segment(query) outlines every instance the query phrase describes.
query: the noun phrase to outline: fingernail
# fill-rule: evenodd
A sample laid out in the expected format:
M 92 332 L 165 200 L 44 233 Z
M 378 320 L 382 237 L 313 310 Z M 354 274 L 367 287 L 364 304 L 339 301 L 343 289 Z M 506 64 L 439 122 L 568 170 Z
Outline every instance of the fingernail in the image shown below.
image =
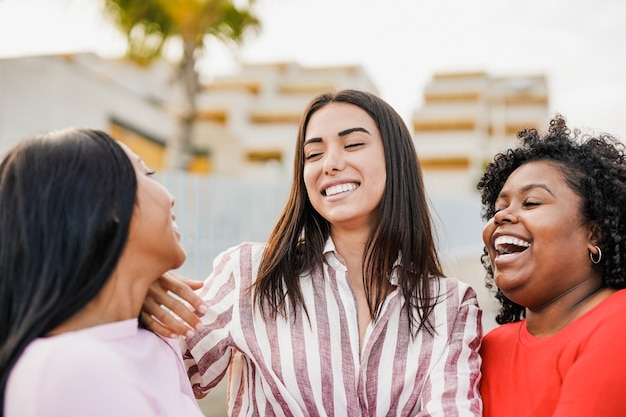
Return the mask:
M 195 328 L 198 332 L 199 331 L 203 328 L 204 324 L 201 322 L 200 322 L 196 324 Z
M 190 330 L 186 332 L 185 336 L 188 338 L 190 338 L 194 336 L 195 332 L 191 330 Z
M 169 335 L 169 338 L 177 338 L 178 336 L 179 335 L 173 333 Z
M 205 304 L 201 304 L 198 309 L 198 312 L 203 315 L 208 311 L 208 306 Z

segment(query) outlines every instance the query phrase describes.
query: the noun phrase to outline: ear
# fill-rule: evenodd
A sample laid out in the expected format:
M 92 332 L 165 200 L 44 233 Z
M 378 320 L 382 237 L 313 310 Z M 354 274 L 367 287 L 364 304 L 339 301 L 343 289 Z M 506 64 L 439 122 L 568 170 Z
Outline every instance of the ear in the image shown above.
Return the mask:
M 590 222 L 589 227 L 588 240 L 588 244 L 587 244 L 589 252 L 596 254 L 597 250 L 596 247 L 599 246 L 603 239 L 601 230 L 599 226 L 596 222 Z

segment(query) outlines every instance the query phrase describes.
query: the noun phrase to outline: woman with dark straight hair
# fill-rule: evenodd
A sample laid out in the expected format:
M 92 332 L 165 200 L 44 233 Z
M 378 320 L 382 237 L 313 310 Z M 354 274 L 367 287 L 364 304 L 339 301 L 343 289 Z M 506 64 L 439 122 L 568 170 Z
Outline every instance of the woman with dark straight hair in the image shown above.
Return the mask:
M 0 325 L 0 415 L 7 417 L 52 416 L 108 416 L 201 415 L 186 379 L 181 360 L 176 354 L 177 345 L 139 327 L 137 318 L 149 286 L 162 274 L 181 265 L 185 257 L 172 215 L 173 198 L 162 186 L 149 177 L 152 173 L 130 149 L 116 142 L 104 132 L 88 129 L 66 129 L 37 136 L 20 143 L 8 152 L 0 164 Z M 148 365 L 160 360 L 158 369 Z
M 243 243 L 222 253 L 214 262 L 214 269 L 199 294 L 208 308 L 201 331 L 182 340 L 186 366 L 197 397 L 203 397 L 229 371 L 229 414 L 233 416 L 262 415 L 325 416 L 480 416 L 482 409 L 478 388 L 480 361 L 478 350 L 481 338 L 480 313 L 473 289 L 456 279 L 442 277 L 420 168 L 409 130 L 395 110 L 379 97 L 363 91 L 346 90 L 318 95 L 304 111 L 296 143 L 293 180 L 290 195 L 267 243 Z M 142 316 L 148 325 L 167 333 L 182 327 L 158 306 L 166 304 L 183 317 L 189 313 L 163 294 L 147 301 L 148 310 Z M 200 302 L 185 293 L 192 306 Z

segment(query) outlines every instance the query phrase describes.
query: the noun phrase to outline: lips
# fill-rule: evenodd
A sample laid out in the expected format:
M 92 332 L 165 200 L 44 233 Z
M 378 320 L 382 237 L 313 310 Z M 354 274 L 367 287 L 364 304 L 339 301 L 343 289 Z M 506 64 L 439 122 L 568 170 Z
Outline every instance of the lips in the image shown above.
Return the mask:
M 171 218 L 172 222 L 171 222 L 174 232 L 179 233 L 178 228 L 178 226 L 175 220 L 176 220 L 176 216 L 172 213 Z
M 350 191 L 355 189 L 358 188 L 359 184 L 355 183 L 343 183 L 345 184 L 340 184 L 331 186 L 323 190 L 322 194 L 328 197 L 331 196 Z

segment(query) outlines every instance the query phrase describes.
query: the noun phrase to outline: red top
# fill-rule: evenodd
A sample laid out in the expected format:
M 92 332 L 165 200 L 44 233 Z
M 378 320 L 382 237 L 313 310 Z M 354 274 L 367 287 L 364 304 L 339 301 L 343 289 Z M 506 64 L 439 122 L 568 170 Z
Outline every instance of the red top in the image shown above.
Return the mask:
M 494 329 L 484 337 L 481 353 L 483 359 L 481 389 L 484 405 L 484 417 L 626 417 L 626 290 L 620 290 L 559 332 L 547 337 L 537 338 L 528 332 L 525 321 L 507 324 Z

